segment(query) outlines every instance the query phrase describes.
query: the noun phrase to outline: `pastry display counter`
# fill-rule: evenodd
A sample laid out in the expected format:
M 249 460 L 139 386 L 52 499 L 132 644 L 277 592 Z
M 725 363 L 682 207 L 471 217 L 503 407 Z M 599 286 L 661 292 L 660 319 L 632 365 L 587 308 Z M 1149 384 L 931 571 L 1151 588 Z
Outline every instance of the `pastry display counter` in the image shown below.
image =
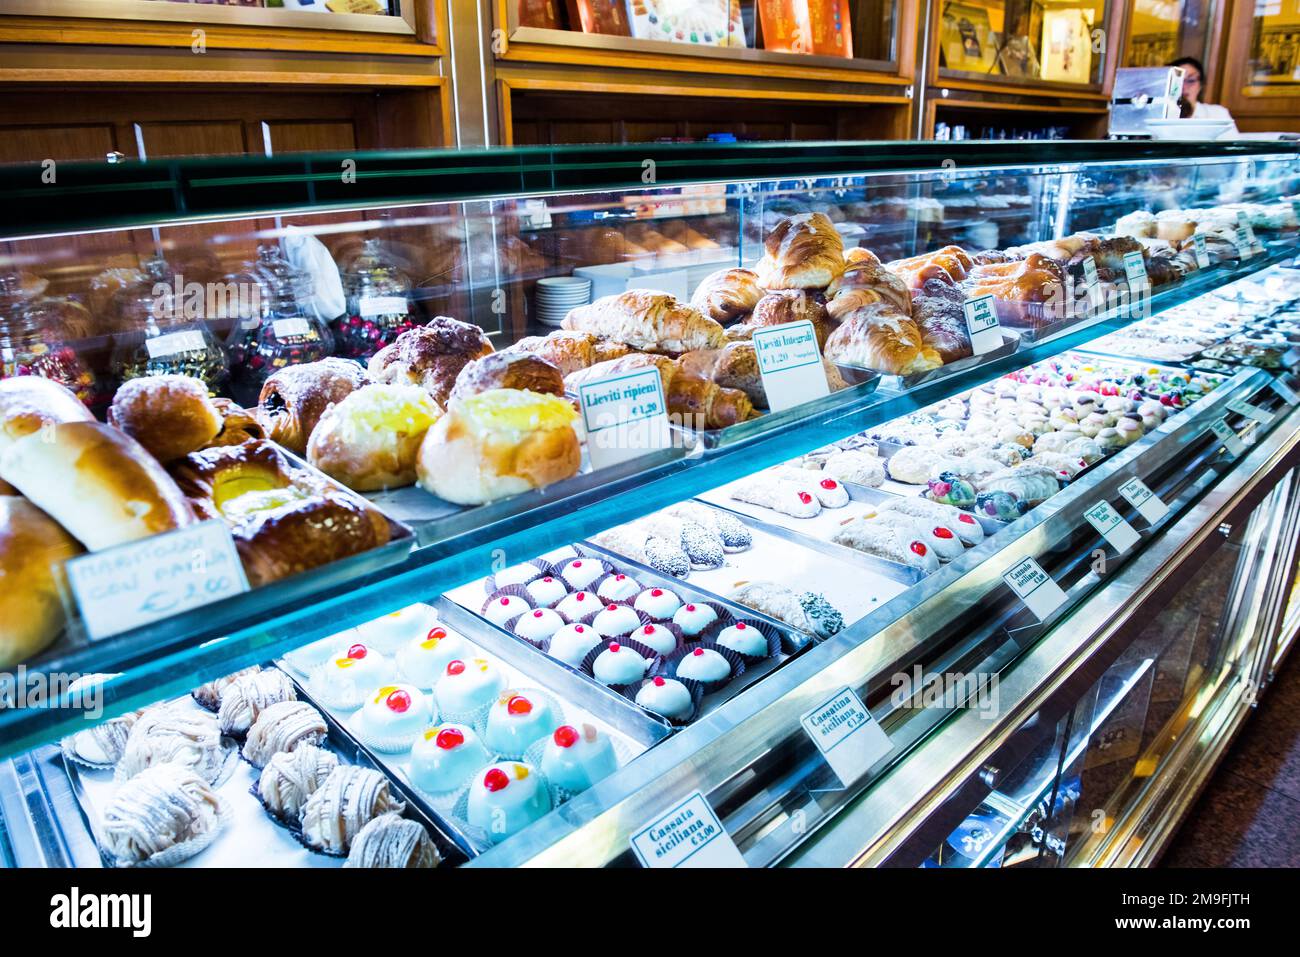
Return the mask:
M 1259 144 L 1049 144 L 1031 166 L 1013 150 L 975 143 L 372 155 L 338 183 L 336 157 L 71 170 L 50 202 L 11 179 L 5 197 L 27 220 L 6 239 L 4 433 L 6 572 L 30 584 L 23 630 L 4 635 L 6 707 L 0 708 L 2 847 L 16 864 L 242 863 L 234 835 L 256 829 L 264 853 L 307 864 L 598 865 L 673 860 L 652 824 L 675 808 L 717 817 L 726 848 L 749 864 L 992 864 L 1126 861 L 1122 838 L 1168 831 L 1160 795 L 1230 739 L 1244 682 L 1262 687 L 1282 645 L 1293 558 L 1297 398 L 1287 374 L 1300 333 L 1296 152 Z M 1143 627 L 1202 598 L 1187 580 L 1212 555 L 1233 598 L 1190 648 Z M 997 229 L 933 213 L 993 182 L 1016 213 Z M 143 843 L 130 824 L 166 793 L 184 793 L 191 822 Z M 640 382 L 621 419 L 592 414 L 606 382 Z M 19 561 L 11 543 L 50 527 L 57 535 L 36 560 Z M 1085 798 L 1112 822 L 1104 848 L 1080 821 Z M 104 251 L 88 259 L 59 241 L 97 229 Z M 129 473 L 140 506 L 122 511 L 110 483 Z M 846 726 L 855 738 L 832 757 L 818 740 Z M 331 807 L 363 794 L 338 831 Z M 1189 728 L 1208 742 L 1201 756 L 1184 754 Z M 808 360 L 767 356 L 770 340 Z M 32 690 L 40 675 L 60 707 Z M 995 318 L 1000 346 L 980 333 Z M 112 197 L 91 213 L 84 195 Z

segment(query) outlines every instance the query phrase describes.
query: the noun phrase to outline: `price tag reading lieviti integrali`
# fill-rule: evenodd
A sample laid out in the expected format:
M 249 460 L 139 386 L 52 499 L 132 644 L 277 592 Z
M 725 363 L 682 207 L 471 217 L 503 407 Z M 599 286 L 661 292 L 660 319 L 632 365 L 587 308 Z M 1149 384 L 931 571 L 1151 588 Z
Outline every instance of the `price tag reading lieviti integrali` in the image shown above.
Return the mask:
M 963 304 L 964 316 L 972 347 L 972 355 L 981 355 L 1000 347 L 1003 343 L 993 295 L 988 294 L 966 300 Z
M 580 384 L 579 398 L 587 440 L 587 450 L 593 469 L 600 469 L 671 446 L 671 433 L 661 375 L 656 367 L 651 367 Z
M 754 329 L 752 341 L 770 411 L 777 412 L 828 395 L 830 391 L 814 327 L 810 320 L 801 321 Z
M 212 520 L 69 560 L 64 564 L 68 581 L 90 640 L 97 640 L 135 628 L 247 591 L 249 586 L 228 528 L 220 520 Z
M 817 706 L 801 715 L 800 722 L 844 787 L 849 787 L 890 751 L 892 746 L 888 737 L 856 694 L 846 686 Z
M 746 862 L 702 793 L 697 791 L 633 835 L 631 841 L 632 850 L 642 865 L 648 868 L 700 868 L 747 867 Z

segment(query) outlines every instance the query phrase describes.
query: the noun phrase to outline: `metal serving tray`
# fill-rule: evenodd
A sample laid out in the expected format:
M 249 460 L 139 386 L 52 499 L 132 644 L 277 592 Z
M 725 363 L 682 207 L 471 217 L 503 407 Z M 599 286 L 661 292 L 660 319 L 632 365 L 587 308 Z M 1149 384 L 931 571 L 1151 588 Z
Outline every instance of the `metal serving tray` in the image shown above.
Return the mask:
M 944 365 L 936 369 L 904 376 L 880 374 L 880 388 L 892 392 L 903 392 L 921 384 L 931 382 L 978 367 L 988 362 L 1008 356 L 1017 351 L 1021 338 L 1018 332 L 1007 328 L 1002 328 L 1002 345 L 978 356 L 973 355 Z M 872 371 L 857 367 L 837 364 L 842 374 L 849 380 L 849 375 Z

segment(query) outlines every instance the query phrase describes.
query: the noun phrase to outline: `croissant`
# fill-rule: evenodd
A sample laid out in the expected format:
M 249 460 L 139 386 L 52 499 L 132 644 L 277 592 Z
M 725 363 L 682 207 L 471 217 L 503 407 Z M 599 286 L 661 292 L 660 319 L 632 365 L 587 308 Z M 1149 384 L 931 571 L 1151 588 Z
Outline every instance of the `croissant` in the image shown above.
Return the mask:
M 842 238 L 828 217 L 821 212 L 799 214 L 780 221 L 765 240 L 765 255 L 757 268 L 760 284 L 767 289 L 821 289 L 827 287 L 845 268 Z
M 720 347 L 726 339 L 722 326 L 717 322 L 702 315 L 692 307 L 681 303 L 670 295 L 650 290 L 630 290 L 623 293 L 604 297 L 590 304 L 575 308 L 563 319 L 562 328 L 572 331 L 584 332 L 625 344 L 634 349 L 670 353 L 680 353 L 695 349 Z
M 826 307 L 803 290 L 776 290 L 762 297 L 754 307 L 750 317 L 744 322 L 728 328 L 727 334 L 730 339 L 751 339 L 754 329 L 805 320 L 813 322 L 819 348 L 823 348 L 830 331 Z
M 493 348 L 482 329 L 474 324 L 438 315 L 425 325 L 401 333 L 393 342 L 379 350 L 369 361 L 368 372 L 375 382 L 418 385 L 428 391 L 441 408 L 445 408 L 458 374 L 470 361 L 492 353 Z
M 712 429 L 723 428 L 753 417 L 753 405 L 746 393 L 736 389 L 724 388 L 693 372 L 683 372 L 682 364 L 665 356 L 646 354 L 633 354 L 602 363 L 571 374 L 565 379 L 566 388 L 575 392 L 578 385 L 635 369 L 653 367 L 659 369 L 669 413 L 676 416 L 690 417 L 685 423 L 688 427 Z
M 587 333 L 569 332 L 554 332 L 546 336 L 533 336 L 522 339 L 503 351 L 528 353 L 544 359 L 556 366 L 563 375 L 588 367 L 597 361 L 594 357 L 596 336 Z
M 920 330 L 909 317 L 884 302 L 869 305 L 851 314 L 828 339 L 825 351 L 826 356 L 836 363 L 874 369 L 893 375 L 907 375 L 939 368 L 943 361 L 935 349 L 925 346 Z
M 855 247 L 845 250 L 844 256 L 846 264 L 850 266 L 861 264 L 870 264 L 878 266 L 882 265 L 881 261 L 875 253 L 864 247 Z
M 261 428 L 270 439 L 300 455 L 304 454 L 311 432 L 327 408 L 370 381 L 364 369 L 354 361 L 338 358 L 327 358 L 319 361 L 288 366 L 272 374 L 262 386 L 255 415 Z
M 756 273 L 747 269 L 731 268 L 716 271 L 705 278 L 695 290 L 690 304 L 703 315 L 724 325 L 737 321 L 749 313 L 764 294 Z
M 897 275 L 877 262 L 864 261 L 847 268 L 826 290 L 827 300 L 826 310 L 832 319 L 838 321 L 870 302 L 883 300 L 906 315 L 910 314 L 912 298 L 907 283 Z M 869 292 L 871 296 L 863 296 L 862 292 Z

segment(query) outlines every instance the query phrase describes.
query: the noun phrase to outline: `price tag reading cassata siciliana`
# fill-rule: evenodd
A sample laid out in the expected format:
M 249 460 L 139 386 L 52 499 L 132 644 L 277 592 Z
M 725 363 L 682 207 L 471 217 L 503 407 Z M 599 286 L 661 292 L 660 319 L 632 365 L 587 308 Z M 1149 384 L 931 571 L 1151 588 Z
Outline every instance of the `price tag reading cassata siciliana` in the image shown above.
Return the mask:
M 752 341 L 770 411 L 777 412 L 829 395 L 830 389 L 813 325 L 808 319 L 753 330 Z
M 1241 399 L 1232 399 L 1227 404 L 1227 408 L 1262 424 L 1266 424 L 1272 421 L 1273 413 L 1253 405 Z
M 1209 268 L 1210 262 L 1207 249 L 1206 240 L 1204 234 L 1197 232 L 1192 236 L 1192 240 L 1195 258 L 1198 268 L 1203 269 Z
M 1002 346 L 1003 341 L 993 295 L 987 294 L 975 298 L 966 300 L 963 305 L 965 321 L 972 346 L 972 351 L 975 356 L 987 353 Z
M 1149 524 L 1153 524 L 1166 516 L 1169 510 L 1166 504 L 1141 480 L 1135 477 L 1124 483 L 1119 490 L 1121 496 L 1132 505 Z
M 660 816 L 632 836 L 631 847 L 641 864 L 648 868 L 731 868 L 748 866 L 743 857 L 701 792 L 697 791 L 666 813 Z
M 1002 576 L 1005 582 L 1035 616 L 1042 622 L 1054 611 L 1066 602 L 1068 596 L 1060 587 L 1041 567 L 1032 557 L 1027 557 L 1014 565 Z
M 68 560 L 64 565 L 69 585 L 91 640 L 97 640 L 135 628 L 247 591 L 249 586 L 228 528 L 219 520 L 212 520 Z
M 891 750 L 892 746 L 888 737 L 856 694 L 846 686 L 817 706 L 801 715 L 800 723 L 844 786 L 848 788 Z
M 672 439 L 662 381 L 658 368 L 651 367 L 580 384 L 578 389 L 589 458 L 594 469 L 611 466 L 670 446 Z
M 1100 501 L 1085 512 L 1085 517 L 1088 521 L 1117 552 L 1121 554 L 1128 550 L 1140 541 L 1140 537 L 1136 530 L 1105 501 Z
M 1233 428 L 1222 418 L 1212 423 L 1209 429 L 1223 445 L 1227 452 L 1230 459 L 1234 459 L 1241 455 L 1247 448 Z
M 403 296 L 372 296 L 361 298 L 358 303 L 358 313 L 361 318 L 370 318 L 376 316 L 381 316 L 405 314 L 408 312 L 408 300 Z
M 1140 315 L 1142 310 L 1139 304 L 1150 293 L 1149 283 L 1142 252 L 1138 251 L 1123 254 L 1123 264 L 1129 291 L 1128 313 L 1132 316 Z
M 1270 387 L 1276 393 L 1289 405 L 1293 406 L 1300 402 L 1300 396 L 1284 381 L 1280 378 L 1276 377 L 1269 382 Z

